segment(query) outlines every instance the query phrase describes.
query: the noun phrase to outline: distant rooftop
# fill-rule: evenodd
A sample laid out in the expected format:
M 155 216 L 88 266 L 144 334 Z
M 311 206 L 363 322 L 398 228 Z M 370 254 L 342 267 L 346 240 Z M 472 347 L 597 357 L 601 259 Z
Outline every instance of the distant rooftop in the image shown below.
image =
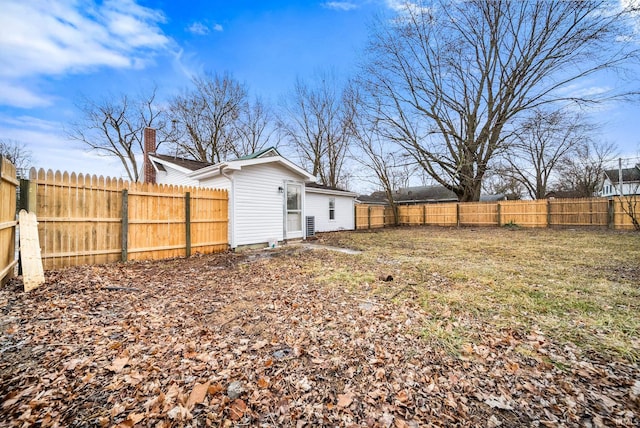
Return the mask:
M 623 182 L 640 182 L 640 164 L 639 164 L 631 168 L 626 168 L 622 169 L 622 178 Z M 613 184 L 617 184 L 619 181 L 619 169 L 612 169 L 610 170 L 605 170 L 605 174 L 610 180 Z
M 458 202 L 458 197 L 454 192 L 440 185 L 431 185 L 429 186 L 418 186 L 401 188 L 394 192 L 394 198 L 397 204 L 414 204 L 423 203 L 446 202 Z M 384 203 L 388 203 L 387 198 L 385 193 L 381 191 L 377 191 L 369 195 L 361 195 L 357 197 L 359 201 L 365 203 L 373 203 L 377 204 Z M 479 201 L 496 201 L 508 199 L 505 194 L 496 194 L 492 195 L 482 194 Z

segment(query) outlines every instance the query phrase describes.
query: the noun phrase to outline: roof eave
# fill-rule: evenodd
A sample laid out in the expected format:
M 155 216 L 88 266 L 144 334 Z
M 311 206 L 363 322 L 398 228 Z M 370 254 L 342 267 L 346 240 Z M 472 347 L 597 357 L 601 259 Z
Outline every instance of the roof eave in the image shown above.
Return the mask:
M 150 153 L 149 156 L 148 154 L 150 161 L 151 159 L 154 163 L 156 162 L 173 169 L 184 173 L 188 175 L 195 171 L 193 171 L 187 168 L 185 168 L 169 161 L 164 160 L 157 157 Z M 157 169 L 154 165 L 154 170 L 155 168 L 157 172 Z
M 319 188 L 315 187 L 310 187 L 308 186 L 304 188 L 306 192 L 332 195 L 350 197 L 356 197 L 357 193 L 342 190 L 328 189 Z

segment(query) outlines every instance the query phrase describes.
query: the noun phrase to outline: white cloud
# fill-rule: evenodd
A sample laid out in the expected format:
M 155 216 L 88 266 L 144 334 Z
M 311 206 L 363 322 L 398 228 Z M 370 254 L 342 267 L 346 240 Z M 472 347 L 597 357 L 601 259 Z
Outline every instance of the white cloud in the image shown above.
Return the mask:
M 83 73 L 99 67 L 124 68 L 140 68 L 145 66 L 156 52 L 166 49 L 172 43 L 158 26 L 166 20 L 161 12 L 139 5 L 133 0 L 106 0 L 100 3 L 96 0 L 42 1 L 4 0 L 0 17 L 0 49 L 4 63 L 0 70 L 0 79 L 13 85 L 14 96 L 4 95 L 0 102 L 5 105 L 24 107 L 38 105 L 38 99 L 43 97 L 35 94 L 24 86 L 23 80 L 27 77 L 59 76 L 71 73 Z
M 429 10 L 429 7 L 423 6 L 421 2 L 414 2 L 403 0 L 384 0 L 387 7 L 400 14 L 403 14 L 409 12 L 413 13 L 420 12 L 425 12 Z
M 349 11 L 357 8 L 359 6 L 351 2 L 343 1 L 332 1 L 330 2 L 326 2 L 321 5 L 324 7 L 330 9 L 338 10 L 343 11 Z
M 51 105 L 52 101 L 46 97 L 37 94 L 26 88 L 17 86 L 15 83 L 0 80 L 0 105 L 10 105 L 21 108 L 43 107 Z
M 204 35 L 209 34 L 210 31 L 208 27 L 204 24 L 200 22 L 194 22 L 194 23 L 190 25 L 187 29 L 190 33 L 198 35 Z
M 210 34 L 211 30 L 218 32 L 224 32 L 224 29 L 222 25 L 217 23 L 210 27 L 208 25 L 201 22 L 193 22 L 187 29 L 190 33 L 198 35 L 205 35 Z
M 33 166 L 40 168 L 80 173 L 89 173 L 97 175 L 123 177 L 124 172 L 119 160 L 111 157 L 105 157 L 93 152 L 89 152 L 77 142 L 69 140 L 64 131 L 62 124 L 58 122 L 45 120 L 26 115 L 14 117 L 0 114 L 0 135 L 4 138 L 24 142 L 32 153 L 33 159 Z

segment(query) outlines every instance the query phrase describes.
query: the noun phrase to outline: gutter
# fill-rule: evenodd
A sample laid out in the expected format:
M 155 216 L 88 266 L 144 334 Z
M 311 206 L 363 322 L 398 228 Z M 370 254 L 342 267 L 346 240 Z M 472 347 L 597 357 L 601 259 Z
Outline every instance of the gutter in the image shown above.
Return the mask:
M 219 167 L 219 173 L 230 181 L 229 202 L 229 245 L 232 250 L 236 248 L 235 241 L 235 182 L 232 176 L 228 175 L 224 168 L 229 165 L 223 164 Z

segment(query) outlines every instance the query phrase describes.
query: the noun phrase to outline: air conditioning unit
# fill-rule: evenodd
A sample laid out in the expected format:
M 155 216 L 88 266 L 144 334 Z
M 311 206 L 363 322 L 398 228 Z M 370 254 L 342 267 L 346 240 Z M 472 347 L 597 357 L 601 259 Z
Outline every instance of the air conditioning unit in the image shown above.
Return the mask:
M 315 216 L 306 216 L 306 237 L 310 237 L 315 236 Z

